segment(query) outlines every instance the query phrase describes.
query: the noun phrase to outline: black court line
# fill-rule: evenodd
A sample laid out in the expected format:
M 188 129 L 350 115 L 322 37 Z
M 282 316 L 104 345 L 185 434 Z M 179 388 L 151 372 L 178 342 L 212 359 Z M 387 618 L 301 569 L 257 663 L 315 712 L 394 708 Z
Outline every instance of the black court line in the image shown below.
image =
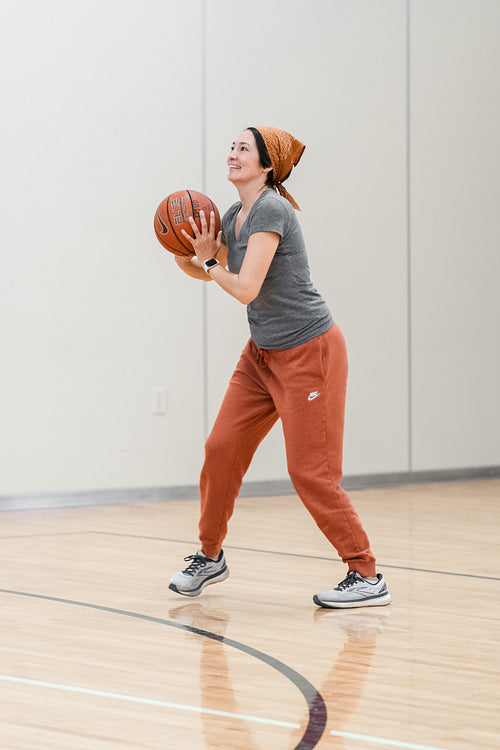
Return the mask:
M 243 652 L 261 661 L 282 674 L 301 692 L 306 701 L 309 715 L 308 724 L 302 737 L 293 750 L 314 750 L 324 733 L 327 720 L 327 711 L 325 702 L 318 690 L 307 679 L 287 665 L 276 659 L 247 645 L 220 635 L 191 626 L 164 619 L 125 610 L 51 596 L 13 590 L 0 589 L 0 593 L 53 602 L 96 610 L 155 623 L 187 631 L 214 640 Z
M 387 564 L 378 561 L 379 568 L 385 568 L 415 572 L 429 573 L 439 575 L 462 577 L 481 580 L 500 581 L 500 577 L 486 576 L 481 575 L 448 571 Z M 236 546 L 228 545 L 224 545 L 224 550 L 229 549 L 247 552 L 253 552 L 272 555 L 292 557 L 302 559 L 310 559 L 343 564 L 342 560 L 334 558 L 296 553 Z M 193 547 L 199 546 L 199 541 L 190 541 L 142 535 L 128 534 L 118 532 L 96 531 L 86 532 L 98 535 L 106 535 L 119 536 L 171 543 L 177 543 L 189 545 Z
M 145 540 L 188 545 L 192 547 L 199 546 L 199 541 L 174 539 L 144 535 L 104 531 L 86 530 L 78 532 L 46 532 L 35 534 L 0 536 L 0 541 L 5 540 L 22 538 L 23 539 L 54 536 L 102 535 L 141 539 Z M 378 561 L 379 568 L 383 568 L 413 572 L 418 572 L 455 577 L 459 577 L 479 580 L 500 581 L 499 577 L 432 569 L 428 569 L 408 566 L 388 564 Z M 230 549 L 240 551 L 304 559 L 323 561 L 331 563 L 342 563 L 341 559 L 337 558 L 279 551 L 244 547 L 231 545 L 224 545 L 224 549 Z

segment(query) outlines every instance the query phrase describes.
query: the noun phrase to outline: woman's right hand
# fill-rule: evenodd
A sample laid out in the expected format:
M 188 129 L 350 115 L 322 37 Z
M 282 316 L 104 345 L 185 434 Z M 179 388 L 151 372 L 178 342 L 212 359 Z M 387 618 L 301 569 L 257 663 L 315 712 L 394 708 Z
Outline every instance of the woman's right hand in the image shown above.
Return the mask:
M 209 217 L 209 223 L 207 223 L 207 218 L 204 211 L 200 210 L 199 215 L 200 225 L 200 229 L 191 215 L 189 221 L 194 236 L 190 236 L 183 228 L 181 232 L 184 236 L 191 244 L 196 255 L 201 264 L 208 260 L 217 256 L 221 247 L 221 240 L 222 232 L 220 231 L 215 236 L 215 212 L 211 211 Z

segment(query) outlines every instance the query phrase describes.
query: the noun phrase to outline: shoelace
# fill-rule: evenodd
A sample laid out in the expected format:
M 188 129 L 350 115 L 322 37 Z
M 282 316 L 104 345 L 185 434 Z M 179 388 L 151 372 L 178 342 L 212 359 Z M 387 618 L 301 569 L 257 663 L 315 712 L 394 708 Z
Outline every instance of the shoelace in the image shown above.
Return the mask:
M 182 573 L 189 575 L 194 575 L 202 568 L 206 566 L 207 562 L 206 558 L 198 555 L 192 555 L 184 558 L 185 561 L 193 560 L 190 564 Z
M 359 582 L 363 578 L 355 571 L 351 571 L 343 581 L 338 584 L 337 589 L 341 590 L 346 589 L 354 585 Z

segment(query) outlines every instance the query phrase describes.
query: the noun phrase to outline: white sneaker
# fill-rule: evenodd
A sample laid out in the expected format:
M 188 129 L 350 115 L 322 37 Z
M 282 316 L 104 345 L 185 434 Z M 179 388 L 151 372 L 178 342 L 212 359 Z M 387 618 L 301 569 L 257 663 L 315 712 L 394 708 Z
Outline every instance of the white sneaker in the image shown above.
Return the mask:
M 313 596 L 314 603 L 325 608 L 349 608 L 369 606 L 380 606 L 389 604 L 392 601 L 382 574 L 377 574 L 377 581 L 372 583 L 355 571 L 351 571 L 343 581 L 339 583 L 337 587 Z
M 176 573 L 170 580 L 169 585 L 169 589 L 186 596 L 194 597 L 199 595 L 206 586 L 225 580 L 229 576 L 229 572 L 222 549 L 217 560 L 206 557 L 200 549 L 196 554 L 186 557 L 184 561 L 191 561 L 190 565 L 185 569 Z

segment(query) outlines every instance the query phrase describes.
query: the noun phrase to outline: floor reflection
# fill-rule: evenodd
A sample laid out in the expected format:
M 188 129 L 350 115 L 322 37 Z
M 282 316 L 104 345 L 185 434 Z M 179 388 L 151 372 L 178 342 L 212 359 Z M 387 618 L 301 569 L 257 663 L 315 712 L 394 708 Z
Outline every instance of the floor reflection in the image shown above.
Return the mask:
M 198 640 L 201 646 L 200 671 L 201 703 L 202 707 L 209 710 L 224 711 L 236 714 L 243 713 L 238 704 L 229 673 L 228 650 L 223 642 L 204 637 Z M 246 724 L 244 728 L 237 729 L 238 723 L 231 719 L 213 716 L 201 713 L 203 730 L 207 750 L 220 750 L 233 747 L 244 747 L 250 750 L 262 750 L 253 741 L 250 727 Z M 208 607 L 197 602 L 191 602 L 170 610 L 169 615 L 172 620 L 196 629 L 224 636 L 230 617 L 228 613 L 222 610 Z M 239 732 L 241 736 L 232 743 L 230 738 Z
M 345 611 L 320 609 L 313 612 L 313 626 L 307 635 L 318 644 L 323 644 L 323 652 L 317 650 L 317 658 L 323 661 L 328 673 L 321 685 L 316 685 L 328 708 L 328 723 L 320 743 L 322 748 L 342 750 L 346 747 L 346 739 L 330 734 L 331 730 L 340 731 L 346 729 L 362 695 L 376 649 L 377 638 L 384 630 L 390 616 L 390 608 Z M 223 641 L 205 637 L 197 640 L 201 649 L 200 672 L 201 704 L 203 708 L 237 714 L 242 713 L 233 688 L 229 671 L 228 653 Z M 234 739 L 234 747 L 244 747 L 248 750 L 263 750 L 255 743 L 249 726 L 239 729 L 233 720 L 202 714 L 203 733 L 207 750 L 219 750 L 232 747 L 231 735 Z M 230 614 L 220 609 L 208 607 L 198 602 L 189 602 L 169 610 L 170 619 L 187 626 L 224 637 L 230 618 Z M 301 729 L 292 731 L 290 749 L 297 747 L 309 718 L 308 714 L 297 716 L 296 722 L 301 724 Z M 345 643 L 339 652 L 327 645 L 330 637 L 340 632 L 345 635 Z M 235 733 L 241 733 L 239 737 L 235 738 Z
M 319 609 L 314 612 L 313 617 L 314 628 L 311 633 L 312 638 L 316 636 L 318 643 L 325 643 L 325 635 L 343 632 L 346 638 L 342 648 L 336 655 L 332 648 L 317 656 L 329 665 L 328 675 L 321 685 L 317 686 L 327 706 L 328 720 L 324 735 L 321 741 L 321 747 L 342 750 L 347 746 L 344 738 L 330 735 L 330 730 L 343 731 L 348 726 L 350 718 L 355 711 L 362 695 L 376 649 L 377 637 L 384 631 L 391 613 L 387 608 L 368 609 L 344 611 L 338 610 Z

